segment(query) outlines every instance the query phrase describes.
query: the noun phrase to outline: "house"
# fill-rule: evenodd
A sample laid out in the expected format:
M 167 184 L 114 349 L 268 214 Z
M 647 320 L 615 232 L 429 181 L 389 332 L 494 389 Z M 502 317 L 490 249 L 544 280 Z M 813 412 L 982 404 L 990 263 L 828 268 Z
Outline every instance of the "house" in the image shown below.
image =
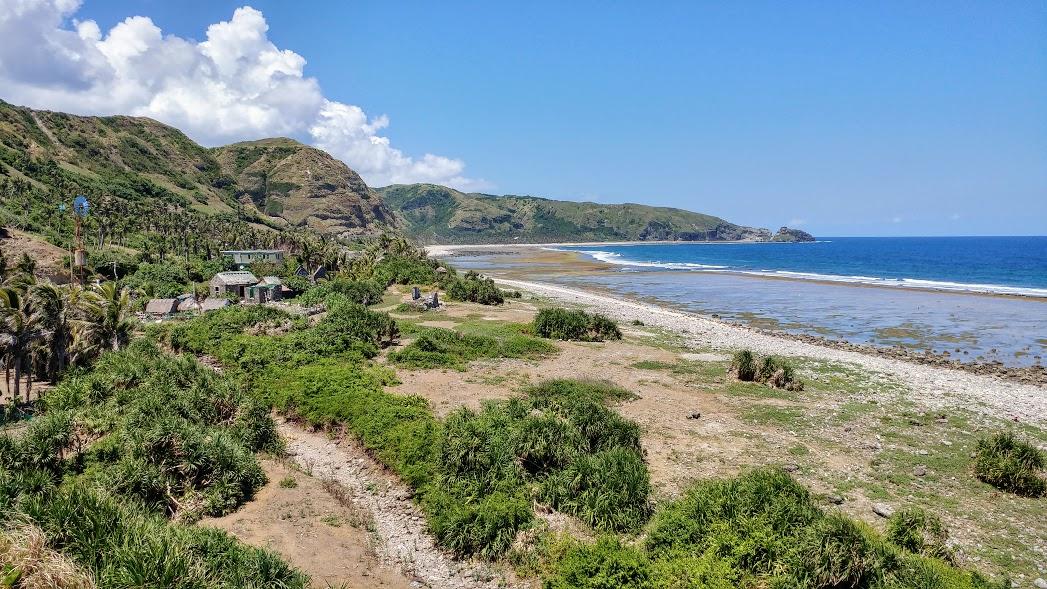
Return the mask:
M 211 298 L 209 297 L 200 304 L 200 308 L 202 312 L 206 312 L 223 308 L 230 306 L 232 303 L 228 299 L 222 298 Z
M 212 298 L 223 298 L 230 294 L 235 294 L 238 298 L 243 298 L 247 287 L 257 284 L 258 280 L 250 271 L 229 271 L 216 274 L 211 280 L 209 284 L 209 292 Z
M 246 288 L 245 293 L 245 299 L 249 302 L 259 304 L 274 301 L 278 301 L 282 299 L 282 282 L 279 277 L 271 276 L 266 276 L 256 284 Z
M 147 302 L 145 308 L 145 313 L 149 315 L 158 316 L 166 316 L 177 312 L 178 299 L 168 298 L 166 299 L 152 299 Z
M 252 263 L 259 262 L 283 263 L 285 251 L 281 250 L 260 250 L 224 250 L 220 252 L 223 256 L 231 257 L 234 263 L 241 268 Z
M 295 275 L 304 278 L 308 278 L 310 282 L 315 283 L 320 279 L 326 277 L 327 271 L 325 267 L 321 265 L 316 268 L 315 270 L 310 272 L 305 266 L 299 266 L 295 271 Z
M 200 311 L 200 304 L 192 294 L 182 294 L 177 299 L 177 312 L 193 312 Z

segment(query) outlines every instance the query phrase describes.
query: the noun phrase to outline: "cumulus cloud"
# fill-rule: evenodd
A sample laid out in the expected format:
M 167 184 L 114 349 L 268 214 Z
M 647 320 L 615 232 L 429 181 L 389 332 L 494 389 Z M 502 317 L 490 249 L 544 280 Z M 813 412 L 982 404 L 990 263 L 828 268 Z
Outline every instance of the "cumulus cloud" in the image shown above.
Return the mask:
M 273 136 L 291 136 L 325 149 L 360 173 L 372 185 L 429 181 L 466 189 L 480 188 L 486 183 L 465 177 L 463 161 L 431 154 L 413 157 L 391 146 L 389 139 L 377 133 L 390 124 L 387 116 L 369 117 L 359 107 L 327 99 L 317 80 L 304 74 L 306 59 L 292 51 L 278 48 L 267 37 L 269 26 L 261 12 L 248 6 L 238 8 L 229 20 L 209 25 L 204 42 L 164 34 L 148 16 L 131 16 L 105 32 L 92 20 L 77 21 L 80 0 L 0 0 L 0 97 L 13 103 L 80 114 L 127 114 L 151 117 L 179 128 L 206 146 Z

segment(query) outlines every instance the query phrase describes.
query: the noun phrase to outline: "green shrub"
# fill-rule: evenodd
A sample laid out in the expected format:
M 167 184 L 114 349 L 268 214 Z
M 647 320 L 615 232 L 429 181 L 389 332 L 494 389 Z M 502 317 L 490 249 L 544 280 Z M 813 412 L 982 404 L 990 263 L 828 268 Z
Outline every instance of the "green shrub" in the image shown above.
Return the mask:
M 465 502 L 461 496 L 437 489 L 426 492 L 422 504 L 428 516 L 430 529 L 441 545 L 458 555 L 474 555 L 486 558 L 495 558 L 505 553 L 512 544 L 519 532 L 529 526 L 533 519 L 530 501 L 519 495 L 512 495 L 499 491 Z
M 912 553 L 937 558 L 951 563 L 954 555 L 947 545 L 948 531 L 939 517 L 918 507 L 910 507 L 896 512 L 888 519 L 885 536 L 886 540 L 896 546 Z
M 740 381 L 749 382 L 756 380 L 758 374 L 756 360 L 752 352 L 748 349 L 744 349 L 734 353 L 731 364 L 730 369 L 733 375 Z
M 863 523 L 840 514 L 834 513 L 819 519 L 816 523 L 805 530 L 793 555 L 793 575 L 801 580 L 804 586 L 820 589 L 829 589 L 839 587 L 875 587 L 880 585 L 888 572 L 894 569 L 893 555 L 885 548 L 874 532 Z
M 285 488 L 292 489 L 298 486 L 297 480 L 292 476 L 288 476 L 280 480 L 279 485 L 280 487 Z
M 453 330 L 438 328 L 430 328 L 421 332 L 417 339 L 402 349 L 389 354 L 389 360 L 400 366 L 412 368 L 447 368 L 464 369 L 468 362 L 482 358 L 537 358 L 546 356 L 557 350 L 554 346 L 536 338 L 519 334 L 510 334 L 501 338 L 473 335 L 466 335 Z
M 977 444 L 974 467 L 975 475 L 981 480 L 1003 490 L 1029 497 L 1040 497 L 1047 494 L 1047 482 L 1044 478 L 1043 473 L 1047 459 L 1044 452 L 1017 437 L 1011 432 L 998 432 L 988 437 L 980 439 Z
M 435 284 L 441 279 L 435 269 L 440 265 L 435 260 L 392 256 L 386 256 L 377 263 L 372 272 L 373 279 L 383 285 L 396 284 L 407 285 L 411 284 L 422 285 Z
M 601 536 L 594 545 L 577 544 L 567 550 L 563 556 L 559 558 L 551 575 L 544 582 L 543 589 L 655 589 L 650 562 L 641 551 L 622 545 L 617 538 L 610 536 Z
M 570 462 L 562 469 L 549 475 L 542 485 L 541 492 L 544 499 L 562 511 L 575 515 L 595 529 L 625 531 L 636 530 L 646 522 L 649 515 L 650 478 L 648 470 L 641 455 L 634 449 L 619 446 L 589 454 L 585 454 Z
M 541 337 L 563 340 L 590 341 L 616 340 L 621 339 L 622 335 L 616 323 L 605 316 L 598 314 L 590 314 L 581 310 L 571 310 L 560 308 L 550 308 L 539 311 L 532 324 L 534 333 Z
M 325 302 L 330 295 L 337 294 L 354 303 L 366 306 L 381 302 L 385 291 L 384 283 L 374 280 L 348 280 L 340 278 L 335 278 L 330 280 L 323 281 L 309 289 L 297 298 L 297 302 L 306 306 L 312 306 Z
M 481 276 L 475 272 L 469 270 L 463 278 L 450 281 L 447 287 L 447 296 L 452 300 L 478 303 L 485 305 L 500 305 L 504 303 L 505 297 L 503 292 L 497 287 L 492 279 Z
M 763 358 L 757 374 L 757 380 L 775 388 L 781 389 L 798 391 L 803 389 L 803 384 L 795 376 L 794 370 L 790 364 L 783 359 L 773 356 L 768 356 Z

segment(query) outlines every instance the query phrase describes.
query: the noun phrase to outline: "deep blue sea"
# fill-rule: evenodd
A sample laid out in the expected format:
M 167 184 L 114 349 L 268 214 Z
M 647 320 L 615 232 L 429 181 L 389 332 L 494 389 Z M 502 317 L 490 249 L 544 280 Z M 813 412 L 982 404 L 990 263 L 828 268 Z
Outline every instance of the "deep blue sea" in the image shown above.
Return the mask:
M 656 268 L 668 270 L 734 272 L 793 278 L 932 289 L 1000 293 L 1047 297 L 1047 236 L 1032 237 L 951 237 L 825 238 L 813 243 L 684 243 L 628 245 L 568 246 L 559 249 L 583 252 L 605 262 L 638 268 Z

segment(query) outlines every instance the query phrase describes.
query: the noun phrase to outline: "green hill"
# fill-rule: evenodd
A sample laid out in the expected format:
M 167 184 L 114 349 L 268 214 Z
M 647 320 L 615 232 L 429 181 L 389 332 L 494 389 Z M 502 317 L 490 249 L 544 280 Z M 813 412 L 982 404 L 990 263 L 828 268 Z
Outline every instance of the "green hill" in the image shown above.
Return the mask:
M 425 243 L 468 243 L 669 240 L 689 241 L 778 240 L 795 240 L 793 233 L 772 236 L 768 230 L 737 225 L 717 217 L 679 209 L 635 204 L 606 204 L 552 200 L 528 196 L 497 196 L 464 192 L 430 184 L 394 185 L 376 190 L 401 219 L 401 225 L 409 235 Z
M 270 139 L 210 149 L 198 145 L 178 130 L 148 118 L 120 116 L 94 117 L 28 109 L 0 101 L 0 193 L 1 203 L 18 226 L 32 231 L 48 212 L 32 210 L 41 198 L 23 202 L 23 193 L 53 194 L 52 208 L 73 194 L 84 193 L 95 203 L 109 198 L 136 219 L 161 212 L 200 217 L 223 216 L 272 228 L 302 227 L 344 237 L 383 231 L 393 218 L 353 170 L 324 152 L 288 139 Z

